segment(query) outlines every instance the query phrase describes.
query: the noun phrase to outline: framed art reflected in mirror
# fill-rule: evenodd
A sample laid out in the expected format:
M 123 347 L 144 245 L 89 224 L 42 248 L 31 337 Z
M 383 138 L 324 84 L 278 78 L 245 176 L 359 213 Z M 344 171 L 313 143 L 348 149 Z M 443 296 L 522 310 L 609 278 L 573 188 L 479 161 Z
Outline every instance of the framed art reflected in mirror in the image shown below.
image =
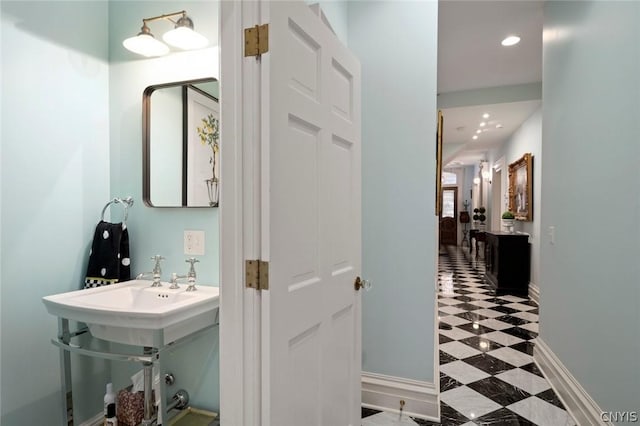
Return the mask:
M 533 221 L 533 157 L 530 153 L 526 153 L 519 159 L 509 165 L 509 210 L 515 214 L 516 220 L 527 221 Z

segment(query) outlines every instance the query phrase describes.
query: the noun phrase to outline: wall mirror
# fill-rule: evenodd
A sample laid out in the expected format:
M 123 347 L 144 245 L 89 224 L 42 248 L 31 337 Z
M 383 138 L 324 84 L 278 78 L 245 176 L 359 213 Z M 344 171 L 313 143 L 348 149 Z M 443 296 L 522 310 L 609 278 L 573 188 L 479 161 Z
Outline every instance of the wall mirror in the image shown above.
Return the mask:
M 219 104 L 219 81 L 213 78 L 167 83 L 147 87 L 143 94 L 143 199 L 146 205 L 152 207 L 219 207 L 219 179 L 220 175 L 219 140 L 220 109 Z

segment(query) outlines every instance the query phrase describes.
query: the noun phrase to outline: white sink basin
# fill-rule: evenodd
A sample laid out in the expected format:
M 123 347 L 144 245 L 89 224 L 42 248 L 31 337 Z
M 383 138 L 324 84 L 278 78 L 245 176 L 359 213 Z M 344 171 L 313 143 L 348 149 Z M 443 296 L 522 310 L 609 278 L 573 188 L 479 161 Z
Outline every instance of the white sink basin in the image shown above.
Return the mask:
M 70 292 L 44 297 L 43 301 L 49 313 L 58 317 L 86 323 L 92 335 L 105 340 L 139 346 L 160 347 L 179 339 L 214 323 L 219 305 L 219 287 L 198 285 L 196 291 L 186 292 L 186 285 L 181 285 L 179 289 L 169 289 L 169 284 L 164 282 L 162 287 L 150 287 L 151 282 L 144 280 L 133 280 L 107 286 Z

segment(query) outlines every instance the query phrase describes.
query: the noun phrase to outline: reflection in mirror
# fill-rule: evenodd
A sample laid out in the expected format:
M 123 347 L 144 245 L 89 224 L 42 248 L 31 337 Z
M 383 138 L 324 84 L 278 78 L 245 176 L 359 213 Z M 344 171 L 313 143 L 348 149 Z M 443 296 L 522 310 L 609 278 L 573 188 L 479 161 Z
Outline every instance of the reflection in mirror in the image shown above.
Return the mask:
M 146 87 L 143 96 L 143 197 L 145 204 L 151 207 L 217 207 L 219 194 L 219 120 L 220 114 L 218 98 L 219 82 L 213 78 L 169 83 Z

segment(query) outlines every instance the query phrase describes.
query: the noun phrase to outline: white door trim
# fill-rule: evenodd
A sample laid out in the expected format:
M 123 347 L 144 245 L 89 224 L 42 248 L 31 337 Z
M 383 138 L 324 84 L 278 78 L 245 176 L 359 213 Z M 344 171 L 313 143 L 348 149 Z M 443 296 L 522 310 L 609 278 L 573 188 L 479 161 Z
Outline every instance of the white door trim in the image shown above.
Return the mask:
M 439 398 L 437 386 L 433 383 L 367 372 L 362 372 L 362 403 L 364 407 L 396 413 L 400 413 L 400 400 L 406 401 L 401 413 L 409 416 L 437 422 L 439 421 Z
M 221 152 L 221 184 L 220 213 L 221 257 L 220 292 L 220 408 L 225 424 L 241 426 L 259 426 L 260 410 L 260 399 L 259 344 L 260 293 L 244 287 L 244 259 L 259 259 L 259 213 L 260 205 L 259 192 L 255 182 L 259 179 L 259 138 L 257 121 L 259 82 L 255 78 L 258 74 L 255 69 L 258 65 L 255 58 L 243 58 L 243 28 L 255 25 L 258 19 L 258 2 L 222 1 L 220 10 L 221 82 Z

